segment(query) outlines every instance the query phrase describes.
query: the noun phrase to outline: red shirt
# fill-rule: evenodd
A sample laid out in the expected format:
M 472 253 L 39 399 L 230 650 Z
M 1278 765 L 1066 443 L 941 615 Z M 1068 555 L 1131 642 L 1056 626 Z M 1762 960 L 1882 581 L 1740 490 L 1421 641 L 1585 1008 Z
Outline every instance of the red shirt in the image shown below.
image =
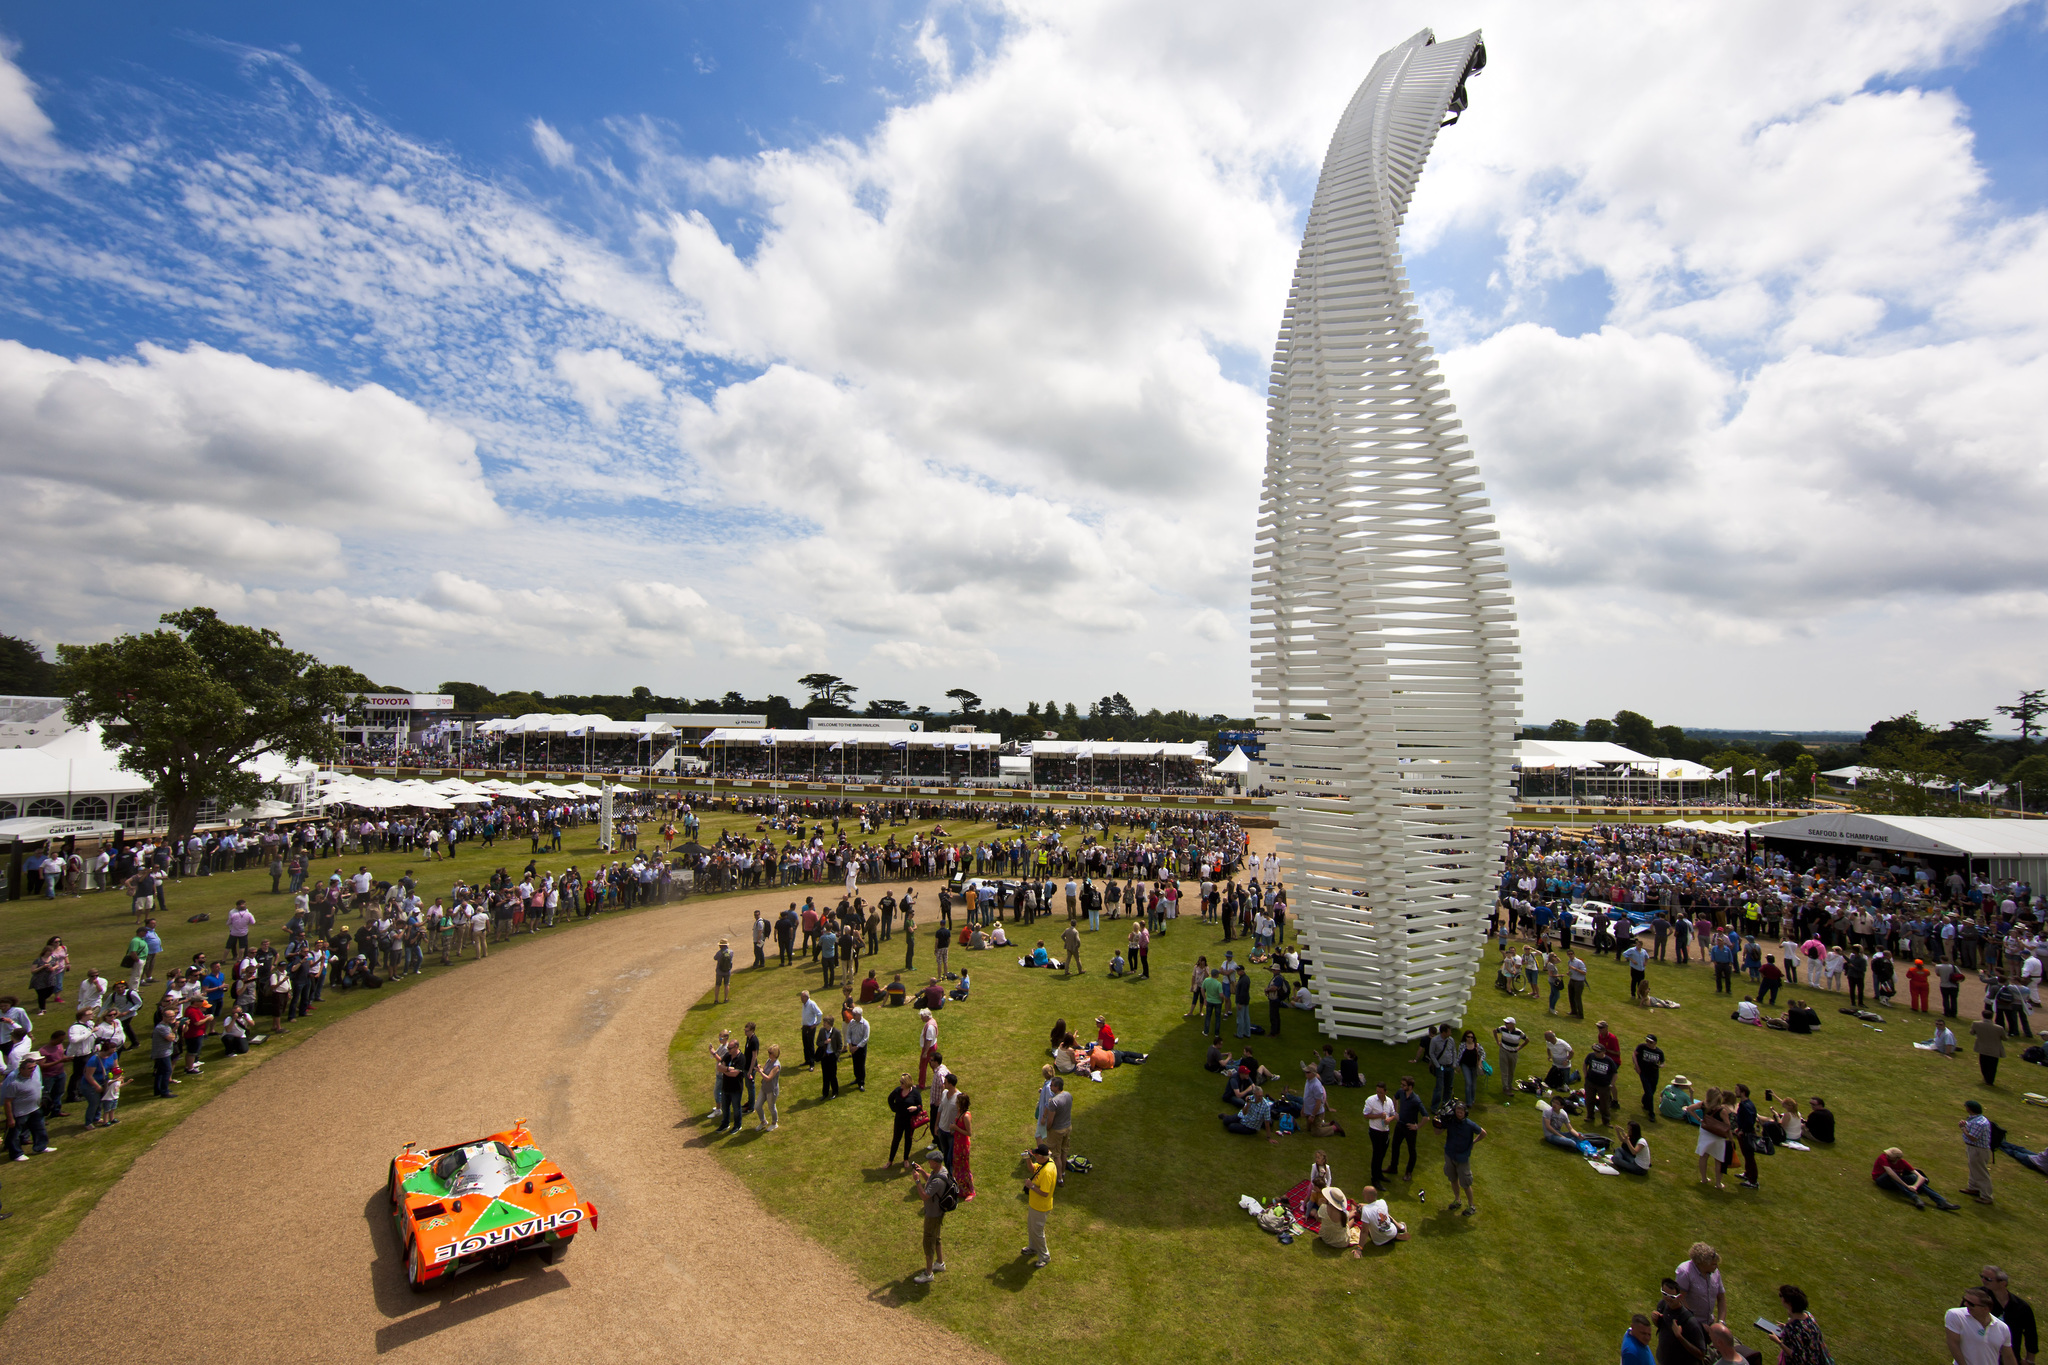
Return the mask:
M 1888 1154 L 1881 1152 L 1875 1162 L 1872 1171 L 1872 1182 L 1880 1181 L 1887 1172 L 1910 1184 L 1916 1170 L 1902 1159 L 1891 1158 Z
M 1116 1036 L 1110 1027 L 1105 1021 L 1098 1030 L 1097 1044 L 1103 1049 L 1114 1050 L 1116 1042 Z
M 1619 1063 L 1621 1055 L 1621 1050 L 1618 1038 L 1611 1032 L 1602 1032 L 1597 1038 L 1597 1046 L 1602 1050 L 1608 1053 Z

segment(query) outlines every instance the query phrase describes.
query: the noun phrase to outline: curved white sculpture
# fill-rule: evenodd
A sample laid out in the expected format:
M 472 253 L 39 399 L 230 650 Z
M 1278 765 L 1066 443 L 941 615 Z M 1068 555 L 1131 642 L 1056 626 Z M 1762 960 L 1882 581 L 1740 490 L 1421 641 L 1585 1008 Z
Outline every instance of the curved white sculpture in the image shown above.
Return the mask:
M 1260 713 L 1279 795 L 1279 845 L 1289 872 L 1289 901 L 1313 960 L 1317 1017 L 1326 1033 L 1398 1042 L 1463 1016 L 1482 948 L 1508 812 L 1519 677 L 1510 584 L 1480 482 L 1407 287 L 1396 235 L 1435 135 L 1465 108 L 1465 82 L 1486 60 L 1479 33 L 1439 44 L 1427 29 L 1379 58 L 1340 121 L 1321 173 L 1275 352 L 1253 598 L 1253 638 Z

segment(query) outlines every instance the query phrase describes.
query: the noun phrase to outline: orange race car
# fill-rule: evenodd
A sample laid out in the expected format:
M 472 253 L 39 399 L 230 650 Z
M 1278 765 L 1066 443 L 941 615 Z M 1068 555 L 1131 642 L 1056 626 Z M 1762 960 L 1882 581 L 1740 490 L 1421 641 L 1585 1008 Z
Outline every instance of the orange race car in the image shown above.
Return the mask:
M 534 1143 L 522 1117 L 512 1129 L 480 1139 L 421 1152 L 411 1142 L 391 1164 L 390 1189 L 394 1220 L 406 1255 L 406 1281 L 416 1292 L 482 1264 L 503 1265 L 514 1253 L 537 1249 L 548 1263 L 567 1250 L 574 1236 L 586 1224 L 595 1228 L 598 1216 L 592 1203 L 579 1200 L 571 1182 Z

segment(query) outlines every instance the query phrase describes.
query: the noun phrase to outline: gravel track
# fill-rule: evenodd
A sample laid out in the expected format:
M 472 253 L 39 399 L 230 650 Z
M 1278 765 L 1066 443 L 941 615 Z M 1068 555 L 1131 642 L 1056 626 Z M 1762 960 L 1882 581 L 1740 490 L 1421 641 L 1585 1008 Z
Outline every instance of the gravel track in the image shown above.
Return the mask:
M 173 1129 L 108 1192 L 0 1328 L 0 1352 L 15 1360 L 50 1359 L 82 1330 L 166 1361 L 490 1360 L 785 1361 L 851 1347 L 861 1361 L 993 1361 L 986 1352 L 891 1307 L 829 1252 L 771 1216 L 689 1131 L 668 1072 L 668 1044 L 684 1011 L 709 990 L 716 939 L 744 942 L 756 903 L 771 917 L 789 898 L 774 892 L 649 910 L 492 955 L 352 1016 L 250 1073 Z M 554 1268 L 526 1256 L 502 1272 L 478 1270 L 426 1295 L 409 1292 L 385 1191 L 390 1159 L 408 1139 L 435 1146 L 504 1128 L 522 1116 L 600 1215 Z M 900 1228 L 906 1263 L 916 1259 L 915 1220 Z

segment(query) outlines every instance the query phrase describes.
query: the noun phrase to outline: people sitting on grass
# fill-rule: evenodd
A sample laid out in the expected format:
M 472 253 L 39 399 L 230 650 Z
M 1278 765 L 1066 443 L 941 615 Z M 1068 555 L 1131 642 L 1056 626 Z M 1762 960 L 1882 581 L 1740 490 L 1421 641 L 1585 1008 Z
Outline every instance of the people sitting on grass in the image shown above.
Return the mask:
M 1695 1101 L 1692 1084 L 1688 1078 L 1682 1074 L 1674 1077 L 1660 1092 L 1658 1100 L 1658 1113 L 1660 1118 L 1696 1125 L 1700 1121 L 1692 1107 Z
M 971 987 L 970 974 L 964 967 L 959 976 L 958 985 L 948 993 L 948 999 L 957 1002 L 965 1002 L 968 998 Z
M 1339 1084 L 1350 1088 L 1361 1087 L 1363 1083 L 1359 1070 L 1359 1063 L 1355 1050 L 1347 1048 L 1339 1064 Z
M 1760 1008 L 1752 997 L 1745 996 L 1731 1016 L 1739 1022 L 1752 1025 L 1762 1026 L 1763 1016 Z
M 999 919 L 991 928 L 989 934 L 989 942 L 991 947 L 1007 947 L 1010 943 L 1002 923 Z
M 1804 999 L 1791 999 L 1782 1020 L 1787 1030 L 1796 1034 L 1810 1034 L 1819 1028 L 1821 1022 L 1819 1014 Z
M 1805 1130 L 1805 1124 L 1800 1112 L 1798 1102 L 1790 1097 L 1777 1097 L 1767 1090 L 1766 1101 L 1772 1105 L 1762 1126 L 1763 1135 L 1773 1143 L 1802 1141 Z
M 1020 965 L 1030 968 L 1057 968 L 1060 964 L 1050 957 L 1043 940 L 1039 940 L 1034 950 L 1025 958 L 1020 960 Z
M 1125 960 L 1121 952 L 1113 952 L 1108 964 L 1108 973 L 1111 978 L 1120 978 L 1126 974 L 1126 967 Z
M 1627 1131 L 1617 1147 L 1609 1155 L 1610 1162 L 1616 1169 L 1625 1173 L 1648 1176 L 1651 1165 L 1651 1155 L 1648 1140 L 1644 1136 L 1639 1122 L 1631 1121 L 1627 1126 Z
M 901 1006 L 905 1004 L 908 993 L 899 972 L 893 976 L 891 983 L 885 988 L 884 993 L 890 1006 Z
M 1602 1150 L 1610 1145 L 1607 1138 L 1584 1134 L 1575 1128 L 1565 1107 L 1561 1104 L 1538 1105 L 1543 1140 L 1547 1143 L 1577 1153 L 1585 1151 L 1583 1144 L 1590 1144 L 1596 1150 Z
M 1204 1063 L 1204 1069 L 1213 1073 L 1220 1073 L 1233 1069 L 1230 1053 L 1223 1051 L 1221 1036 L 1211 1038 Z
M 1271 1124 L 1273 1106 L 1259 1086 L 1253 1084 L 1245 1093 L 1245 1101 L 1237 1112 L 1219 1115 L 1226 1131 L 1242 1135 L 1261 1135 Z
M 1894 1147 L 1882 1151 L 1873 1165 L 1871 1179 L 1878 1188 L 1904 1195 L 1918 1208 L 1923 1208 L 1930 1199 L 1943 1211 L 1959 1211 L 1961 1206 L 1947 1199 L 1932 1187 L 1924 1173 L 1910 1164 L 1901 1149 Z
M 1832 1144 L 1836 1139 L 1835 1118 L 1822 1097 L 1813 1096 L 1804 1123 L 1808 1137 L 1815 1142 Z
M 883 988 L 876 978 L 876 973 L 872 968 L 860 984 L 860 1003 L 864 1005 L 873 1003 L 883 995 Z

